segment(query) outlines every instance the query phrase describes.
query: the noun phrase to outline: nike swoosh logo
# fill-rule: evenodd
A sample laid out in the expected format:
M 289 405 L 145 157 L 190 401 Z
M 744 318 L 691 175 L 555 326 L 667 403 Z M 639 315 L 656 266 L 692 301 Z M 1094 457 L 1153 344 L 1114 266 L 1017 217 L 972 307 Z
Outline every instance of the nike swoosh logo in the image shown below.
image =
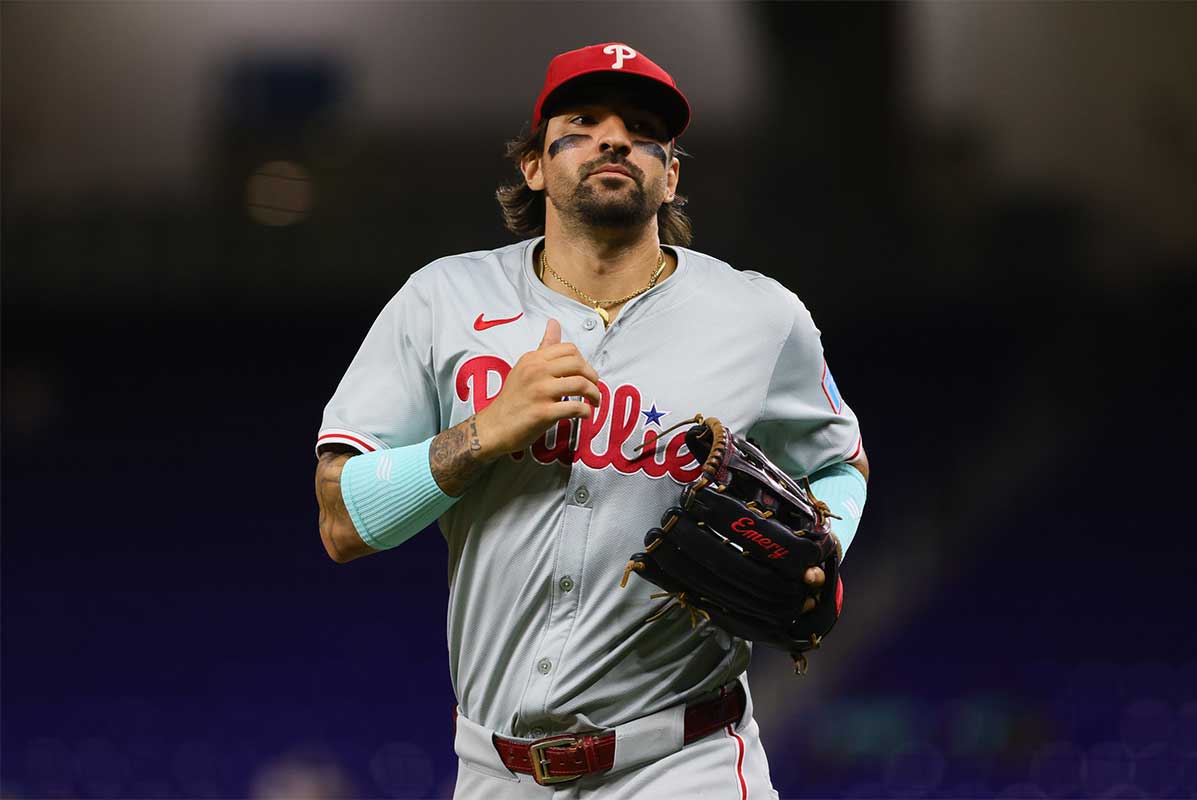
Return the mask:
M 516 321 L 522 317 L 522 311 L 519 315 L 506 319 L 484 320 L 481 313 L 474 322 L 474 329 L 478 331 L 482 331 L 492 327 Z

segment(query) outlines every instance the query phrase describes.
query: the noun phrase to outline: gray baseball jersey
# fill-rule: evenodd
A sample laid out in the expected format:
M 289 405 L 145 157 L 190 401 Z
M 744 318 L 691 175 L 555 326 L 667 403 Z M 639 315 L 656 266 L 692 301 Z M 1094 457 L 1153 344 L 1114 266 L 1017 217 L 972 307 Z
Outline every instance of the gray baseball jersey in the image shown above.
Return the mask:
M 824 360 L 818 329 L 797 296 L 772 279 L 684 248 L 670 248 L 679 261 L 674 275 L 626 304 L 607 330 L 594 309 L 548 289 L 534 273 L 535 239 L 498 249 L 441 258 L 414 273 L 375 321 L 326 409 L 317 443 L 344 443 L 365 451 L 418 443 L 468 418 L 492 401 L 517 358 L 538 346 L 549 318 L 560 320 L 563 341 L 574 343 L 600 376 L 602 401 L 591 419 L 559 422 L 526 451 L 505 456 L 482 473 L 438 523 L 448 545 L 449 589 L 447 632 L 452 680 L 462 716 L 507 736 L 536 737 L 555 732 L 608 728 L 691 699 L 729 683 L 749 664 L 749 645 L 705 622 L 692 629 L 690 615 L 676 608 L 648 625 L 644 620 L 670 601 L 648 599 L 657 588 L 633 576 L 625 590 L 619 587 L 625 564 L 686 483 L 698 476 L 698 466 L 683 444 L 684 425 L 639 459 L 633 448 L 699 411 L 752 436 L 778 464 L 797 477 L 856 456 L 862 448 L 856 418 L 841 398 Z

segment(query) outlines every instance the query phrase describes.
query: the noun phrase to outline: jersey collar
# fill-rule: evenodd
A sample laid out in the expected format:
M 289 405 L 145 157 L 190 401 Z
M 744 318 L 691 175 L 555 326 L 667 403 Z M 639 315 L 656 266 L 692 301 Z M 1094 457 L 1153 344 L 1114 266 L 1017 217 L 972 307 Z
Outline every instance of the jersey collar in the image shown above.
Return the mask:
M 534 256 L 538 247 L 545 239 L 541 236 L 526 241 L 523 248 L 521 273 L 529 291 L 535 296 L 547 302 L 550 306 L 560 309 L 566 308 L 589 315 L 595 313 L 593 308 L 578 300 L 567 297 L 550 289 L 537 277 L 534 264 Z M 616 319 L 616 323 L 639 305 L 645 306 L 635 314 L 641 313 L 656 305 L 663 298 L 669 297 L 677 292 L 677 287 L 687 278 L 688 262 L 686 249 L 663 244 L 662 247 L 677 258 L 677 266 L 672 274 L 645 293 L 634 298 L 624 305 Z

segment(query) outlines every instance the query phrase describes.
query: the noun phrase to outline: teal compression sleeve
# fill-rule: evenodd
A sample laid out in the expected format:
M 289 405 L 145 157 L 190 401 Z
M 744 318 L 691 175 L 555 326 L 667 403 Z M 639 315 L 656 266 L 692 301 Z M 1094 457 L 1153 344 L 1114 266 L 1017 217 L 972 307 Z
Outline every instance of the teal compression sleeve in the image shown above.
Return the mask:
M 828 505 L 832 513 L 843 519 L 831 519 L 833 531 L 839 539 L 845 556 L 857 530 L 865 503 L 867 491 L 867 483 L 860 471 L 846 463 L 837 463 L 816 472 L 810 476 L 811 491 L 815 497 Z
M 342 497 L 350 517 L 359 535 L 365 543 L 377 550 L 396 547 L 433 522 L 460 498 L 445 495 L 432 474 L 428 455 L 432 438 L 418 444 L 368 453 L 348 459 L 341 476 Z

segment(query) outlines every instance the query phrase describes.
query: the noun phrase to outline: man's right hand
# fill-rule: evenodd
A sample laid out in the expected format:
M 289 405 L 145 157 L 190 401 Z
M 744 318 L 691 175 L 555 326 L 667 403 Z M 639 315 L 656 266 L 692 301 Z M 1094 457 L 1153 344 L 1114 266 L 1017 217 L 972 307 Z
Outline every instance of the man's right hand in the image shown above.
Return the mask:
M 488 406 L 476 415 L 477 432 L 480 448 L 478 455 L 483 461 L 493 461 L 507 453 L 520 451 L 529 446 L 559 420 L 573 418 L 589 418 L 600 402 L 599 377 L 574 344 L 561 342 L 561 328 L 558 320 L 550 319 L 538 348 L 521 356 L 506 378 L 500 392 Z M 579 396 L 591 402 L 572 399 Z

